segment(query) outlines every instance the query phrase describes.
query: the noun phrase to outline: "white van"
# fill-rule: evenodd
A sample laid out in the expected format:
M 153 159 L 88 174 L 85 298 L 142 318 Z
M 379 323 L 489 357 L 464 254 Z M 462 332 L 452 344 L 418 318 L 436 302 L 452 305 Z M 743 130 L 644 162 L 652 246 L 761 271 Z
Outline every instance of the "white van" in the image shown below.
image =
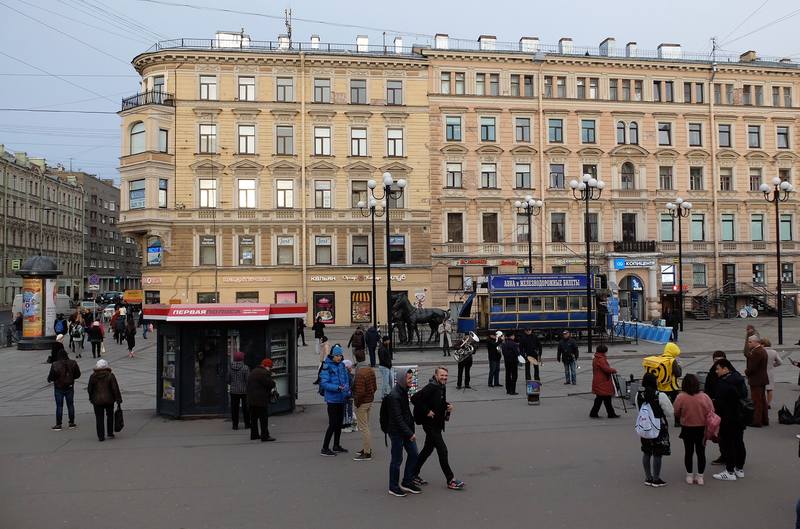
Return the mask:
M 74 310 L 71 309 L 69 296 L 65 294 L 56 294 L 56 314 L 63 314 L 67 319 L 72 312 Z M 18 313 L 22 313 L 23 311 L 22 294 L 17 294 L 14 298 L 12 306 L 12 318 Z

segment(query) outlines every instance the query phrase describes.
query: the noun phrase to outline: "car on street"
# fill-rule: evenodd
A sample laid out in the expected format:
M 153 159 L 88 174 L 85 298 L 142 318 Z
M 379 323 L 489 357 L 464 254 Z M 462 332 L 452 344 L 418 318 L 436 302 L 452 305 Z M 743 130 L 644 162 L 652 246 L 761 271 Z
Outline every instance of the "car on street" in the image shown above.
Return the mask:
M 99 305 L 116 304 L 122 304 L 123 293 L 118 291 L 109 291 L 99 295 L 96 300 Z
M 94 301 L 89 300 L 85 300 L 80 302 L 80 309 L 84 310 L 88 310 L 92 312 L 99 310 L 99 308 L 98 304 Z
M 110 305 L 106 305 L 103 309 L 103 318 L 108 320 L 109 319 L 113 316 L 116 309 L 116 305 L 112 304 L 108 304 Z

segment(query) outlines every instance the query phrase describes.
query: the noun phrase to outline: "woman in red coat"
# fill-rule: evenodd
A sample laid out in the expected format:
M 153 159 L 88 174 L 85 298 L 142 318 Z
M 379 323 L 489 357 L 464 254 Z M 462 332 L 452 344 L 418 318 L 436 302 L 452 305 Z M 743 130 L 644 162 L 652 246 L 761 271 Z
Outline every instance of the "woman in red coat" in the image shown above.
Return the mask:
M 595 400 L 590 413 L 590 418 L 599 418 L 598 412 L 600 408 L 601 403 L 604 404 L 609 418 L 616 418 L 620 417 L 615 411 L 612 405 L 612 398 L 615 394 L 614 385 L 610 376 L 618 371 L 610 366 L 607 359 L 607 346 L 602 344 L 597 346 L 592 363 L 593 374 L 592 387 L 592 393 L 595 394 Z

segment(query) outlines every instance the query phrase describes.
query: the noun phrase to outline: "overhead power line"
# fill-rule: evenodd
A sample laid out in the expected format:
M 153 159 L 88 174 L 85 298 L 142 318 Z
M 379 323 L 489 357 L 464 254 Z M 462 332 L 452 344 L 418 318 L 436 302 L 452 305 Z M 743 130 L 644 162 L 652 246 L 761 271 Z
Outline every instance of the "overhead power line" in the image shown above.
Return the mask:
M 74 77 L 97 78 L 139 78 L 139 76 L 134 74 L 56 74 L 60 77 Z M 25 77 L 51 77 L 52 75 L 48 74 L 26 73 L 0 73 L 0 76 Z
M 747 22 L 751 18 L 767 4 L 770 0 L 764 0 L 764 2 L 758 7 L 743 19 L 740 23 L 724 36 L 721 40 L 724 41 Z
M 22 112 L 45 113 L 64 113 L 87 114 L 106 114 L 113 115 L 118 113 L 111 111 L 99 111 L 77 110 L 68 110 L 46 109 L 17 108 L 16 108 L 0 108 L 0 112 Z
M 735 42 L 760 31 L 778 23 L 782 22 L 800 14 L 800 9 L 796 10 L 788 13 L 776 19 L 753 30 L 733 39 L 725 41 L 720 45 L 727 45 L 731 43 Z
M 71 6 L 76 9 L 91 17 L 113 26 L 122 30 L 131 32 L 147 40 L 164 40 L 166 37 L 150 29 L 146 26 L 140 23 L 128 15 L 122 15 L 105 4 L 99 2 L 91 3 L 85 0 L 71 0 Z M 61 1 L 66 3 L 66 0 Z

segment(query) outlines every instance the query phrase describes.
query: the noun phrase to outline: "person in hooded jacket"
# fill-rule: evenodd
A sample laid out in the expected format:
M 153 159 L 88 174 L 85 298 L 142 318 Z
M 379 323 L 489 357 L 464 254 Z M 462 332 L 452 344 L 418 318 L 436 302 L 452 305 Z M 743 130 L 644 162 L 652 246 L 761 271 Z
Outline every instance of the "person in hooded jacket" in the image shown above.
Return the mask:
M 421 493 L 421 489 L 414 481 L 418 455 L 416 440 L 414 419 L 410 408 L 408 391 L 413 379 L 413 371 L 409 369 L 404 373 L 399 373 L 396 384 L 387 397 L 388 415 L 389 421 L 387 433 L 391 442 L 389 474 L 389 494 L 398 497 L 404 497 L 408 493 L 417 494 Z M 402 483 L 400 479 L 400 468 L 402 464 L 404 449 L 407 456 Z
M 592 393 L 596 396 L 589 416 L 592 418 L 599 418 L 598 412 L 602 403 L 605 407 L 609 418 L 617 418 L 621 417 L 615 411 L 612 404 L 612 398 L 615 394 L 615 390 L 611 375 L 617 373 L 617 370 L 611 367 L 607 359 L 607 353 L 608 349 L 606 345 L 601 344 L 596 347 L 596 351 L 592 363 L 593 374 L 592 385 Z
M 268 408 L 270 400 L 276 385 L 271 375 L 271 371 L 273 363 L 271 359 L 265 358 L 260 364 L 250 371 L 247 380 L 247 404 L 249 408 L 250 418 L 251 440 L 260 440 L 264 442 L 271 442 L 276 440 L 269 435 L 268 422 Z
M 747 389 L 744 378 L 734 370 L 730 360 L 724 359 L 716 362 L 714 366 L 718 379 L 713 400 L 715 412 L 721 419 L 719 433 L 719 444 L 726 470 L 713 475 L 716 480 L 733 481 L 744 477 L 743 469 L 746 459 L 746 448 L 744 443 L 745 419 L 742 412 L 740 400 L 747 395 Z
M 76 361 L 69 359 L 66 351 L 63 347 L 57 351 L 56 359 L 51 365 L 47 380 L 49 382 L 53 382 L 56 407 L 56 424 L 52 429 L 59 432 L 62 428 L 63 403 L 66 399 L 70 429 L 75 428 L 74 389 L 74 380 L 80 377 L 81 373 L 78 365 Z
M 99 359 L 88 382 L 87 388 L 89 399 L 93 406 L 96 420 L 96 428 L 98 440 L 102 442 L 107 437 L 111 439 L 115 438 L 114 431 L 114 403 L 121 404 L 122 399 L 117 380 L 108 364 L 104 359 Z M 104 414 L 105 416 L 105 430 L 104 427 Z
M 250 416 L 247 401 L 247 384 L 250 371 L 249 367 L 244 362 L 244 354 L 241 350 L 233 353 L 233 360 L 229 368 L 227 376 L 229 387 L 232 423 L 232 430 L 239 430 L 239 410 L 241 405 L 242 414 L 245 428 L 250 428 Z
M 365 343 L 367 347 L 369 355 L 370 361 L 370 367 L 376 367 L 376 349 L 379 343 L 380 339 L 380 335 L 376 325 L 371 325 L 367 330 L 365 334 Z
M 351 396 L 350 379 L 349 374 L 343 362 L 344 358 L 343 350 L 340 344 L 335 344 L 325 361 L 320 376 L 320 385 L 324 392 L 324 396 L 327 408 L 329 423 L 324 438 L 323 446 L 321 450 L 321 456 L 334 456 L 348 451 L 340 445 L 340 441 L 346 401 Z M 331 437 L 333 440 L 333 449 L 330 448 Z

